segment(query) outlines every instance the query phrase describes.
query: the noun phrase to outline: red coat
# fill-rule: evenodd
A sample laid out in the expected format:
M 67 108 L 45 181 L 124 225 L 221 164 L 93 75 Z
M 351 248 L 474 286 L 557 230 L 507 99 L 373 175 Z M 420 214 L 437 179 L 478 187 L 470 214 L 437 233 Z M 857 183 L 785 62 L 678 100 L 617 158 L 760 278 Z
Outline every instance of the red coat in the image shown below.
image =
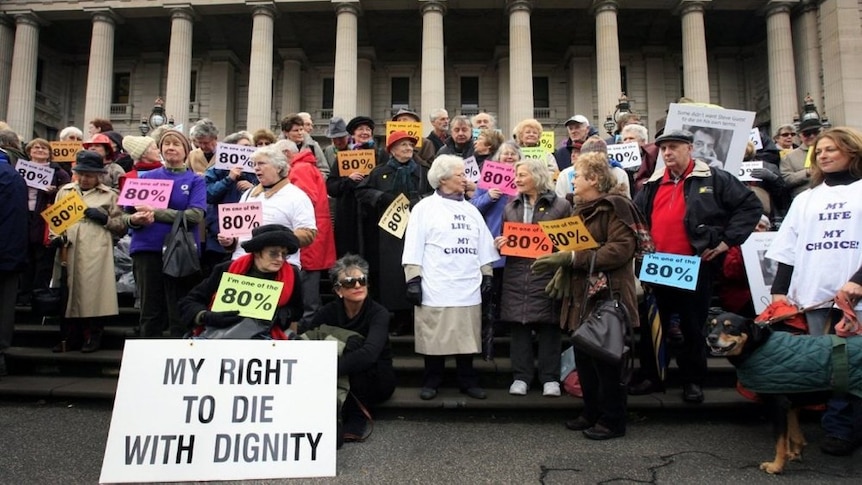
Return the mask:
M 293 157 L 288 177 L 290 182 L 302 190 L 311 200 L 314 210 L 317 228 L 317 233 L 312 244 L 301 249 L 300 258 L 303 270 L 315 271 L 322 270 L 327 270 L 333 266 L 336 258 L 335 244 L 328 198 L 325 181 L 316 164 L 316 158 L 311 151 L 304 149 Z
M 752 297 L 748 283 L 748 279 L 744 264 L 742 253 L 740 246 L 732 246 L 727 250 L 722 267 L 722 275 L 719 281 L 719 297 L 721 302 L 722 308 L 728 311 L 739 314 L 743 313 L 747 305 L 751 303 Z

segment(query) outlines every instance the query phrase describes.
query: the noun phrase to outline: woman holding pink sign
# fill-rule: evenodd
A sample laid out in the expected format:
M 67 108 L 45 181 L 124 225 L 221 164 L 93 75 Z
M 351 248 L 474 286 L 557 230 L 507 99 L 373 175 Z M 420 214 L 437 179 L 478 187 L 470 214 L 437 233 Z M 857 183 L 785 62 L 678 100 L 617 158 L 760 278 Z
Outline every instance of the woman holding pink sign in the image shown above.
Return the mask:
M 149 205 L 136 205 L 133 213 L 124 215 L 124 221 L 131 230 L 130 254 L 133 260 L 133 270 L 141 302 L 140 315 L 140 333 L 142 337 L 160 338 L 167 322 L 171 337 L 180 338 L 186 333 L 187 329 L 179 314 L 177 303 L 197 281 L 198 275 L 176 278 L 164 274 L 162 256 L 166 238 L 171 231 L 174 221 L 179 217 L 185 217 L 190 231 L 194 236 L 196 242 L 200 246 L 200 233 L 198 226 L 204 219 L 206 204 L 206 188 L 204 179 L 189 168 L 185 162 L 191 150 L 189 140 L 180 132 L 172 129 L 166 131 L 159 140 L 159 148 L 166 166 L 139 174 L 139 180 L 172 180 L 173 184 L 169 195 L 167 209 L 156 209 Z
M 561 333 L 559 327 L 559 304 L 546 294 L 545 290 L 553 274 L 532 274 L 531 266 L 535 260 L 531 258 L 508 256 L 504 267 L 500 319 L 511 324 L 511 357 L 514 379 L 509 390 L 510 394 L 520 396 L 526 395 L 535 373 L 532 333 L 536 333 L 538 340 L 538 377 L 543 386 L 543 396 L 552 397 L 560 396 L 560 367 Z M 505 206 L 503 221 L 536 224 L 540 221 L 550 221 L 568 217 L 571 213 L 571 206 L 565 198 L 558 197 L 554 191 L 550 173 L 544 160 L 525 159 L 515 163 L 517 195 Z M 505 244 L 505 237 L 501 235 L 494 240 L 498 250 Z

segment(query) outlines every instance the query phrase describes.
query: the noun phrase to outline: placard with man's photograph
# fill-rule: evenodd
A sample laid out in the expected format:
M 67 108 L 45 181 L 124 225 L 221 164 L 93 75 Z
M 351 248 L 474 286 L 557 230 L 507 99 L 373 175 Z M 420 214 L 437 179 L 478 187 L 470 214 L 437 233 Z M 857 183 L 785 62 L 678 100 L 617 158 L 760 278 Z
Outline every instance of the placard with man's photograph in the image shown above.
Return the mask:
M 669 108 L 665 132 L 677 129 L 685 129 L 693 134 L 692 157 L 703 161 L 713 167 L 721 168 L 737 176 L 741 165 L 755 116 L 754 112 L 708 107 L 695 104 L 684 104 L 672 103 Z
M 755 311 L 759 314 L 764 311 L 771 301 L 771 287 L 775 278 L 779 262 L 768 258 L 765 255 L 777 232 L 753 232 L 741 247 L 745 267 L 752 296 Z

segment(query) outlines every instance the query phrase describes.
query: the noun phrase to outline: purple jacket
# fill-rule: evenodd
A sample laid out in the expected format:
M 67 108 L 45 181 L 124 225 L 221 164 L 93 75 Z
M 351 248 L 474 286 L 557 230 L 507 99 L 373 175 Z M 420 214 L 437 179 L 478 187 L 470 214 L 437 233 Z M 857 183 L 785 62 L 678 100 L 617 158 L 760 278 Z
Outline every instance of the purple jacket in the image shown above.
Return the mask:
M 192 208 L 197 208 L 206 211 L 206 184 L 204 178 L 190 170 L 180 173 L 168 171 L 165 167 L 138 174 L 140 179 L 174 180 L 167 208 L 181 211 Z M 132 238 L 130 246 L 130 255 L 140 251 L 162 252 L 165 238 L 171 230 L 171 223 L 157 221 L 150 225 L 132 231 Z M 189 228 L 198 244 L 200 244 L 199 232 L 196 225 L 190 225 Z

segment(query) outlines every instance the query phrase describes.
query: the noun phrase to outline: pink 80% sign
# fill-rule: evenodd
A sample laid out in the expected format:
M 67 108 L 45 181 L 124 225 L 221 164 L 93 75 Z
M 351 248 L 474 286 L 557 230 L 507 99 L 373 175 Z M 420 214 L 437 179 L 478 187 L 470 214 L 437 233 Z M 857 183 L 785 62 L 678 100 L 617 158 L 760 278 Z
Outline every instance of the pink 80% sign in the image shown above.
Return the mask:
M 226 237 L 234 237 L 245 236 L 251 234 L 253 229 L 259 227 L 263 219 L 262 210 L 262 204 L 258 202 L 222 204 L 218 205 L 219 234 Z
M 130 178 L 125 181 L 117 202 L 120 206 L 137 206 L 148 205 L 154 208 L 163 209 L 168 207 L 171 192 L 174 182 L 173 180 L 142 179 L 138 178 Z

